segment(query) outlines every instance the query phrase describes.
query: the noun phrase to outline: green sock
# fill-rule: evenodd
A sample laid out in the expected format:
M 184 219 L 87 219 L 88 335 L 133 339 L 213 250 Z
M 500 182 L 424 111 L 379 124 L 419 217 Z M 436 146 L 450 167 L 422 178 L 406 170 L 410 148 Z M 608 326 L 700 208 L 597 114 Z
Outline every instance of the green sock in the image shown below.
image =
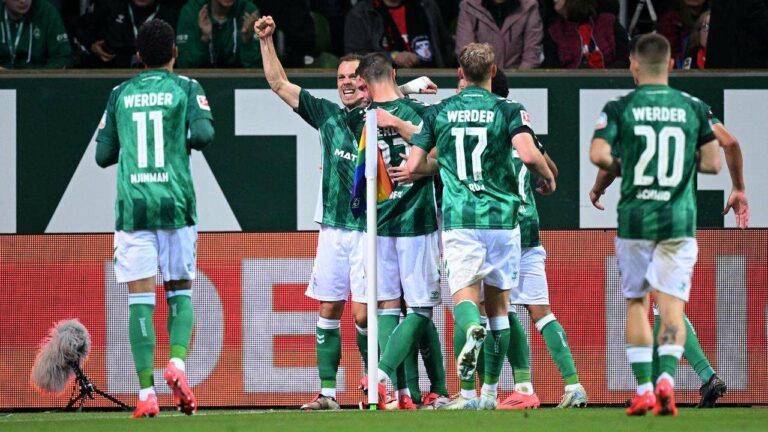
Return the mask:
M 356 340 L 357 346 L 361 356 L 363 365 L 364 373 L 367 373 L 368 369 L 368 353 L 367 328 L 362 328 L 356 325 Z
M 678 365 L 685 349 L 684 346 L 668 344 L 666 345 L 660 345 L 657 350 L 659 358 L 659 362 L 661 375 L 667 374 L 674 379 Z
M 139 385 L 141 389 L 152 387 L 154 383 L 153 376 L 155 341 L 155 331 L 153 321 L 153 317 L 155 306 L 155 292 L 150 293 L 145 293 L 129 294 L 129 337 L 133 358 L 139 381 Z
M 627 357 L 638 385 L 641 385 L 651 383 L 651 364 L 653 348 L 650 346 L 632 346 L 628 345 L 626 349 Z
M 658 337 L 660 329 L 660 323 L 661 321 L 658 315 L 654 314 L 653 333 L 653 341 L 652 364 L 652 371 L 651 375 L 653 383 L 657 382 L 658 378 L 661 374 L 660 367 L 658 352 Z
M 194 322 L 194 315 L 192 301 L 192 290 L 184 290 L 182 291 L 170 291 L 171 296 L 167 298 L 167 302 L 169 309 L 167 324 L 170 344 L 170 358 L 177 358 L 182 360 L 186 360 Z
M 341 346 L 340 320 L 327 319 L 320 317 L 316 329 L 316 352 L 319 375 L 321 382 L 321 388 L 326 389 L 335 389 L 338 369 L 342 353 Z
M 441 396 L 448 396 L 446 381 L 446 376 L 443 361 L 442 350 L 438 333 L 433 321 L 430 320 L 419 342 L 419 348 L 430 383 L 430 391 Z
M 416 349 L 416 345 L 430 319 L 417 313 L 408 313 L 404 320 L 392 331 L 390 338 L 397 341 L 396 343 L 388 344 L 382 353 L 379 365 L 380 369 L 390 375 L 398 366 L 404 362 L 409 355 L 417 356 Z
M 485 360 L 485 367 L 483 384 L 497 384 L 509 345 L 510 329 L 504 328 L 499 330 L 491 330 L 489 336 L 485 340 L 483 349 Z
M 527 336 L 521 322 L 519 320 L 516 312 L 508 312 L 508 318 L 510 325 L 510 331 L 509 344 L 507 352 L 507 358 L 513 370 L 515 384 L 527 383 L 531 383 L 531 376 L 529 358 L 530 351 Z
M 556 319 L 553 313 L 539 320 L 536 324 L 537 328 L 543 336 L 550 355 L 557 366 L 566 385 L 578 384 L 579 380 L 574 361 L 569 347 L 565 331 L 561 325 Z
M 699 342 L 696 332 L 691 323 L 686 315 L 684 315 L 684 320 L 687 333 L 686 335 L 685 350 L 683 355 L 688 362 L 695 371 L 703 383 L 707 383 L 715 373 L 715 372 L 703 351 Z
M 466 338 L 466 331 L 473 325 L 480 325 L 480 315 L 478 306 L 471 301 L 463 301 L 454 307 L 454 318 L 456 323 L 461 330 L 462 338 Z M 454 346 L 454 349 L 458 348 L 459 352 L 463 346 L 463 342 L 462 345 Z
M 482 386 L 484 382 L 485 376 L 485 343 L 478 354 L 476 369 L 477 378 L 479 382 L 480 386 Z M 481 315 L 480 321 L 480 325 L 487 328 L 487 317 Z M 490 340 L 486 337 L 486 341 Z
M 418 350 L 414 344 L 403 362 L 405 371 L 407 387 L 410 392 L 412 400 L 417 402 L 417 403 L 421 401 L 421 395 L 419 383 L 418 356 Z
M 378 337 L 380 358 L 383 353 L 385 352 L 391 335 L 396 327 L 398 327 L 400 310 L 398 309 L 388 309 L 384 310 L 379 310 L 378 317 Z M 397 365 L 395 365 L 391 371 L 385 371 L 390 377 L 394 388 L 398 389 L 399 382 L 397 380 L 397 375 L 393 373 Z M 379 368 L 383 368 L 380 361 Z

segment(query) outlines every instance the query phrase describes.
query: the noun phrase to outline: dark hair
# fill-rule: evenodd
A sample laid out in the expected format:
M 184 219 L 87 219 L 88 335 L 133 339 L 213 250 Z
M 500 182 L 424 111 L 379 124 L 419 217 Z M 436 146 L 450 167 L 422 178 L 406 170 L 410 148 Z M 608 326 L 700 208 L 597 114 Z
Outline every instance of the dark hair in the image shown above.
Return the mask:
M 136 44 L 137 50 L 142 61 L 147 67 L 157 67 L 162 66 L 170 62 L 173 57 L 173 51 L 175 44 L 175 34 L 173 28 L 167 23 L 159 19 L 155 19 L 142 24 L 136 37 Z
M 501 68 L 497 66 L 497 70 L 496 75 L 492 78 L 491 83 L 491 90 L 494 94 L 503 98 L 507 97 L 509 93 L 509 89 L 507 81 L 507 77 Z
M 630 43 L 630 55 L 636 58 L 640 65 L 650 69 L 656 69 L 655 72 L 660 72 L 667 69 L 670 56 L 670 45 L 667 39 L 663 36 L 658 34 L 653 33 L 644 35 L 634 38 Z
M 358 76 L 362 77 L 367 82 L 381 82 L 391 78 L 393 69 L 391 61 L 389 57 L 382 53 L 371 53 L 363 57 L 358 66 L 357 71 Z
M 599 5 L 597 0 L 567 0 L 564 6 L 563 15 L 567 21 L 576 22 L 584 22 L 598 15 Z
M 341 63 L 354 61 L 361 62 L 363 58 L 364 57 L 358 54 L 346 54 L 339 59 L 338 64 L 337 66 L 341 64 Z

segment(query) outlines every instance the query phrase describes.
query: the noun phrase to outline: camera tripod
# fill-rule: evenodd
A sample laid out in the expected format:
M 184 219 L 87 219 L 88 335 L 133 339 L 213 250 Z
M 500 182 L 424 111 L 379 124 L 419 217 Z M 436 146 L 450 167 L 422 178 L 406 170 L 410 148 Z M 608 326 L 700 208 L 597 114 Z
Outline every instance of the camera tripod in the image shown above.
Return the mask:
M 79 386 L 79 393 L 76 397 L 74 394 L 78 389 L 73 389 L 73 395 L 64 409 L 65 411 L 82 410 L 85 404 L 87 399 L 94 399 L 94 394 L 99 395 L 109 400 L 122 409 L 127 411 L 131 409 L 130 407 L 116 398 L 101 390 L 96 387 L 83 372 L 78 362 L 71 362 L 70 365 L 75 373 L 76 379 Z

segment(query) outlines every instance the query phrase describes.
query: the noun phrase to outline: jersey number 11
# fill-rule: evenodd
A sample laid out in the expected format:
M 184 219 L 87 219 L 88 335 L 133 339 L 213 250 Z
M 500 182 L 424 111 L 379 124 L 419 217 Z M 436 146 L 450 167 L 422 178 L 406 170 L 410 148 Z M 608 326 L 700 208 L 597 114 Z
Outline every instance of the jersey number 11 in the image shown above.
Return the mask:
M 137 152 L 138 168 L 147 168 L 148 164 L 147 147 L 147 112 L 134 112 L 131 116 L 137 127 Z M 164 167 L 164 145 L 163 122 L 162 111 L 149 111 L 149 119 L 153 122 L 154 142 L 154 156 L 155 168 L 160 168 Z

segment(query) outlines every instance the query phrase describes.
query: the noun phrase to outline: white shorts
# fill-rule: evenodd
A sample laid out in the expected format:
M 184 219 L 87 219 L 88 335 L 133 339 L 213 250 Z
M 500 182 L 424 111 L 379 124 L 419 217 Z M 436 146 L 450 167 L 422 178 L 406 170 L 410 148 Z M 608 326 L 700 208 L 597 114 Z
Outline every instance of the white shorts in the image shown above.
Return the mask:
M 531 305 L 549 305 L 548 284 L 545 269 L 546 252 L 542 246 L 537 247 L 523 248 L 520 263 L 520 278 L 518 286 L 512 289 L 510 295 L 510 304 Z
M 642 298 L 652 290 L 656 290 L 678 298 L 687 302 L 690 294 L 692 271 L 697 260 L 698 250 L 696 238 L 680 238 L 663 240 L 659 242 L 647 240 L 623 239 L 616 237 L 615 243 L 622 288 L 625 298 Z
M 317 252 L 310 281 L 304 295 L 319 301 L 347 301 L 352 291 L 352 301 L 360 303 L 366 303 L 364 273 L 364 262 L 363 258 L 365 233 L 326 225 L 321 225 L 318 239 Z
M 440 287 L 438 233 L 434 232 L 426 235 L 405 237 L 378 237 L 377 248 L 377 301 L 384 301 L 396 299 L 403 295 L 406 303 L 410 307 L 433 307 L 441 303 Z
M 117 282 L 121 283 L 130 282 L 156 276 L 159 266 L 164 282 L 175 280 L 194 280 L 196 273 L 197 226 L 188 226 L 183 228 L 168 230 L 154 230 L 116 231 L 114 237 L 114 266 Z
M 496 287 L 502 290 L 509 290 L 515 288 L 519 281 L 520 259 L 520 230 L 517 226 L 514 230 L 469 229 L 457 229 L 445 231 L 443 235 L 443 250 L 448 282 L 452 295 L 462 289 L 479 282 Z

